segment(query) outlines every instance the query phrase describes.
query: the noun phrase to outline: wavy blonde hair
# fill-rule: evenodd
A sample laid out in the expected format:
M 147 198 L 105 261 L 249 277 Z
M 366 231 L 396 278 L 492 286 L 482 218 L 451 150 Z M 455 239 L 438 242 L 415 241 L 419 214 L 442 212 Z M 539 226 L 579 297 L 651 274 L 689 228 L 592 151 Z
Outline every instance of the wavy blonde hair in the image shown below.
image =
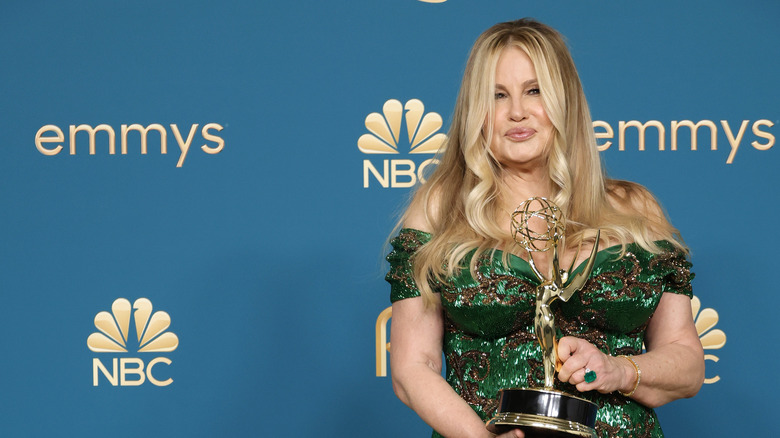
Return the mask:
M 665 239 L 686 252 L 677 231 L 668 221 L 651 194 L 639 184 L 606 179 L 597 150 L 590 113 L 576 68 L 562 36 L 554 29 L 529 18 L 495 25 L 480 35 L 471 50 L 454 110 L 453 119 L 443 151 L 438 158 L 440 162 L 425 184 L 419 187 L 411 204 L 423 213 L 425 222 L 433 237 L 413 255 L 414 278 L 426 302 L 433 302 L 433 283 L 444 281 L 460 269 L 467 254 L 476 250 L 469 267 L 473 276 L 478 256 L 503 247 L 505 254 L 524 252 L 512 239 L 509 230 L 500 228 L 501 216 L 507 214 L 501 207 L 502 169 L 490 151 L 494 111 L 495 75 L 497 62 L 503 50 L 510 46 L 518 47 L 531 58 L 536 72 L 544 109 L 554 128 L 554 132 L 547 163 L 548 174 L 552 184 L 552 201 L 560 207 L 567 220 L 567 247 L 579 245 L 599 227 L 606 241 L 625 245 L 633 241 L 652 252 L 660 252 L 653 240 Z M 623 207 L 617 210 L 612 201 Z

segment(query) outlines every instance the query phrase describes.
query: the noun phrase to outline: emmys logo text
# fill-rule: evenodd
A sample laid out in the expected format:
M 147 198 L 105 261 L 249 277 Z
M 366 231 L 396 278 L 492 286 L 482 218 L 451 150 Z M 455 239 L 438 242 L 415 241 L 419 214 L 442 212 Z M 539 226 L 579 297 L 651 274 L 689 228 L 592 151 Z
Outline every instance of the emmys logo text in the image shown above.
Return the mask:
M 108 155 L 116 155 L 116 131 L 110 125 L 100 124 L 94 127 L 90 125 L 81 124 L 79 125 L 69 125 L 68 147 L 70 155 L 77 155 L 77 150 L 83 150 L 84 146 L 77 148 L 77 134 L 83 131 L 82 142 L 84 135 L 88 136 L 88 145 L 89 155 L 95 155 L 97 150 L 96 141 L 96 134 L 101 131 L 105 134 L 100 136 L 107 139 Z M 167 155 L 168 132 L 163 125 L 157 123 L 144 126 L 137 124 L 122 124 L 119 131 L 119 140 L 121 155 L 128 155 L 129 133 L 136 131 L 140 139 L 140 153 L 146 156 L 148 135 L 150 131 L 156 131 L 160 139 L 160 154 Z M 35 145 L 38 151 L 44 155 L 49 156 L 58 155 L 64 148 L 65 136 L 63 130 L 55 125 L 45 125 L 38 130 L 35 136 Z M 226 143 L 216 132 L 222 131 L 223 127 L 216 123 L 207 123 L 200 131 L 202 138 L 211 144 L 207 143 L 200 146 L 201 150 L 207 154 L 216 154 L 222 151 Z M 170 124 L 170 129 L 179 148 L 179 158 L 176 166 L 181 168 L 193 144 L 199 124 L 193 124 L 186 133 L 186 140 L 176 124 Z M 101 142 L 101 150 L 106 144 Z M 132 138 L 137 136 L 133 134 Z
M 697 151 L 700 137 L 710 140 L 709 150 L 714 151 L 718 150 L 719 131 L 722 131 L 728 144 L 729 155 L 726 160 L 726 164 L 732 164 L 738 151 L 745 141 L 756 150 L 765 151 L 773 147 L 775 143 L 775 136 L 766 129 L 774 127 L 773 121 L 761 119 L 753 122 L 749 120 L 742 120 L 738 127 L 726 120 L 719 120 L 720 130 L 716 123 L 710 120 L 701 120 L 695 123 L 690 120 L 672 120 L 669 124 L 670 151 L 678 151 L 678 141 L 684 139 L 688 133 L 690 141 L 689 146 L 691 151 Z M 619 151 L 626 151 L 626 131 L 630 128 L 636 128 L 637 138 L 637 148 L 640 152 L 645 150 L 647 128 L 653 128 L 654 138 L 658 139 L 658 151 L 666 150 L 667 129 L 663 122 L 656 120 L 650 120 L 644 123 L 634 120 L 630 121 L 619 121 L 617 130 L 618 134 L 617 145 Z M 599 151 L 606 151 L 612 146 L 615 135 L 615 131 L 612 125 L 604 121 L 594 121 L 593 125 L 597 141 L 605 140 L 597 145 Z M 752 134 L 752 141 L 746 137 L 748 125 Z M 707 128 L 700 135 L 699 128 Z
M 178 346 L 178 337 L 173 333 L 166 331 L 171 323 L 170 315 L 163 311 L 152 312 L 152 302 L 145 298 L 139 298 L 131 305 L 127 299 L 119 298 L 113 302 L 111 312 L 101 311 L 95 316 L 94 323 L 99 332 L 92 333 L 87 340 L 88 349 L 97 353 L 126 353 L 131 350 L 140 353 L 157 353 L 174 351 Z M 131 357 L 112 357 L 108 358 L 104 356 L 106 362 L 97 357 L 93 358 L 93 386 L 99 386 L 101 374 L 105 380 L 113 386 L 140 386 L 147 381 L 156 386 L 168 386 L 173 382 L 173 378 L 161 378 L 160 364 L 171 365 L 172 361 L 165 357 L 156 357 L 146 362 L 143 358 Z M 133 320 L 135 338 L 130 335 L 131 316 Z

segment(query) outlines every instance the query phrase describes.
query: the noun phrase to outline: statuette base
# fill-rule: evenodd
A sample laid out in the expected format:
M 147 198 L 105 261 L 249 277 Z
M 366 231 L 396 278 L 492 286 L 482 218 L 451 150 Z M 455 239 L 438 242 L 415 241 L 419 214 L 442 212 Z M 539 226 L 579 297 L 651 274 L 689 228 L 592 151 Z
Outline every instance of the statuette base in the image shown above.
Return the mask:
M 498 412 L 487 424 L 487 428 L 490 432 L 499 434 L 518 427 L 529 436 L 536 437 L 571 437 L 596 438 L 595 428 L 594 430 L 597 405 L 589 401 L 560 391 L 544 389 L 523 388 L 519 389 L 506 389 L 501 391 Z

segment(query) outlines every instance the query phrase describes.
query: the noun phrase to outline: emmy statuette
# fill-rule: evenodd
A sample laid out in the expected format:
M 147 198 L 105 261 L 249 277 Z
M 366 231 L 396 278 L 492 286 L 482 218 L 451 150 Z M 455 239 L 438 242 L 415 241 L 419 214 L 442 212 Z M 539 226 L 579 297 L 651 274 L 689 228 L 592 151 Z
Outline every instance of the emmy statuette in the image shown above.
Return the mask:
M 557 245 L 565 240 L 565 220 L 558 206 L 545 198 L 535 197 L 524 201 L 512 215 L 512 227 L 513 239 L 529 253 L 528 262 L 541 283 L 536 289 L 536 303 L 534 324 L 535 332 L 542 354 L 545 379 L 544 388 L 507 388 L 500 391 L 497 414 L 489 420 L 486 427 L 492 433 L 502 433 L 515 428 L 521 428 L 530 437 L 595 437 L 595 423 L 597 404 L 553 388 L 556 368 L 558 362 L 555 323 L 551 305 L 557 298 L 565 302 L 583 287 L 592 271 L 598 249 L 600 233 L 597 231 L 593 248 L 583 270 L 569 279 L 569 275 L 574 267 L 575 256 L 568 271 L 560 270 Z M 531 253 L 543 252 L 551 250 L 551 279 L 546 279 L 538 269 Z M 534 229 L 547 229 L 540 233 L 532 230 L 528 220 L 533 220 L 542 226 Z

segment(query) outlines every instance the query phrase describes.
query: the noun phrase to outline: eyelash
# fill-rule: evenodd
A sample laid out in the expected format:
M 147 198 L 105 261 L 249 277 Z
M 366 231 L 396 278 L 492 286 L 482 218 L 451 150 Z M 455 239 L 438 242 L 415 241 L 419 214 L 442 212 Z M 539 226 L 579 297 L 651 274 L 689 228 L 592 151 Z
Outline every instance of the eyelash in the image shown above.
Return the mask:
M 508 97 L 506 96 L 508 95 L 504 92 L 497 92 L 493 95 L 495 99 L 500 99 Z M 533 95 L 539 95 L 541 90 L 537 87 L 528 90 L 527 93 Z

